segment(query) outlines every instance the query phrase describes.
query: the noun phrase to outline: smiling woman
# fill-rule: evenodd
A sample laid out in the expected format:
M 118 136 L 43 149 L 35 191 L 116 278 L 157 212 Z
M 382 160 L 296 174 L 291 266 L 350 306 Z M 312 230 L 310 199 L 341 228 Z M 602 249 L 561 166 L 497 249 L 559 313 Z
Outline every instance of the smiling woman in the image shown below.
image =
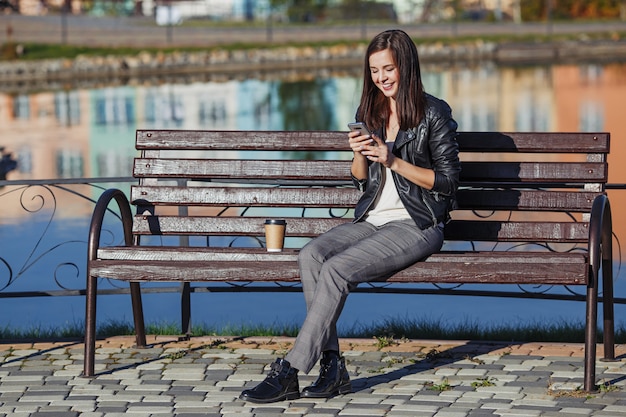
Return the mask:
M 366 50 L 362 94 L 356 117 L 374 130 L 372 134 L 363 135 L 357 130 L 350 130 L 347 140 L 353 153 L 350 171 L 354 184 L 362 193 L 355 208 L 354 221 L 337 226 L 316 237 L 298 252 L 299 274 L 307 307 L 307 314 L 293 346 L 285 357 L 276 360 L 264 381 L 240 394 L 240 399 L 257 403 L 268 403 L 301 397 L 326 398 L 351 392 L 352 386 L 339 346 L 337 323 L 349 294 L 360 284 L 381 280 L 437 252 L 444 242 L 443 224 L 448 218 L 459 182 L 460 164 L 456 139 L 456 124 L 446 103 L 425 94 L 421 78 L 417 49 L 410 37 L 401 30 L 388 30 L 374 37 Z M 320 363 L 319 378 L 311 385 L 299 391 L 298 372 L 309 373 L 319 359 Z M 430 191 L 440 196 L 436 201 L 428 198 Z M 396 125 L 403 130 L 395 131 L 389 127 Z

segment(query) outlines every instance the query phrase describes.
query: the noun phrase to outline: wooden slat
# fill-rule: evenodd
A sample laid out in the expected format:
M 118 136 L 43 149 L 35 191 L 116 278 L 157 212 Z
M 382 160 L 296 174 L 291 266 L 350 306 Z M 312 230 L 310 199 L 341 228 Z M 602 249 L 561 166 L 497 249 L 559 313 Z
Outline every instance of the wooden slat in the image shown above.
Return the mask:
M 578 243 L 588 241 L 588 223 L 568 222 L 527 222 L 476 220 L 453 220 L 445 226 L 445 235 L 447 240 L 482 241 L 528 242 L 563 242 Z M 236 236 L 264 236 L 264 218 L 256 217 L 204 217 L 150 216 L 136 215 L 132 231 L 137 234 L 172 235 L 195 235 L 206 236 L 213 235 Z M 286 236 L 315 236 L 352 219 L 334 218 L 287 218 Z
M 459 189 L 456 195 L 459 209 L 470 210 L 503 210 L 538 211 L 552 211 L 587 212 L 591 209 L 594 199 L 602 193 L 573 191 L 552 191 L 516 189 Z
M 181 187 L 166 185 L 131 187 L 131 200 L 135 204 L 141 204 L 144 200 L 153 205 L 176 205 L 233 207 L 336 207 L 353 208 L 362 193 L 352 187 L 325 187 L 321 188 L 307 187 Z M 521 189 L 460 189 L 456 195 L 460 210 L 505 210 L 586 212 L 591 209 L 594 198 L 601 194 L 596 192 L 566 191 L 552 191 Z
M 528 222 L 468 220 L 459 221 L 453 220 L 445 226 L 444 232 L 446 240 L 479 241 L 528 242 L 557 242 L 580 243 L 587 242 L 589 238 L 589 228 L 588 223 L 570 222 Z
M 157 235 L 195 235 L 260 236 L 264 235 L 264 223 L 266 218 L 256 217 L 207 217 L 191 216 L 187 217 L 169 216 L 151 216 L 137 215 L 134 220 L 133 227 L 133 233 L 144 235 L 152 234 Z M 351 219 L 335 218 L 307 218 L 296 217 L 287 219 L 286 236 L 316 236 L 340 224 L 351 221 Z
M 446 252 L 433 255 L 424 262 L 416 264 L 396 274 L 388 281 L 393 282 L 418 282 L 500 284 L 520 283 L 527 284 L 554 284 L 585 285 L 587 280 L 588 268 L 585 257 L 579 254 L 549 254 L 537 252 L 511 253 L 478 252 L 463 254 Z
M 155 261 L 116 261 L 95 261 L 91 262 L 90 274 L 105 278 L 113 278 L 121 280 L 164 282 L 172 281 L 185 282 L 214 281 L 248 281 L 252 280 L 256 282 L 273 281 L 297 281 L 299 273 L 297 262 L 283 262 L 277 261 L 270 264 L 266 262 L 234 262 L 230 261 L 212 262 L 189 261 L 185 262 Z
M 351 161 L 332 161 L 316 160 L 312 161 L 292 160 L 231 160 L 207 159 L 203 160 L 193 159 L 178 160 L 174 159 L 155 159 L 135 158 L 133 176 L 139 177 L 179 178 L 198 179 L 259 179 L 324 180 L 345 180 L 350 177 L 350 169 Z
M 98 248 L 98 258 L 103 260 L 138 261 L 173 261 L 188 262 L 193 261 L 212 262 L 225 261 L 268 262 L 280 261 L 287 262 L 297 262 L 298 250 L 294 249 L 286 249 L 282 252 L 269 252 L 261 248 L 237 248 L 209 247 L 201 246 L 197 247 L 161 246 L 135 246 L 131 247 L 121 246 Z
M 408 282 L 415 283 L 424 282 L 447 283 L 508 283 L 585 285 L 587 270 L 586 258 L 582 254 L 533 252 L 518 253 L 500 252 L 441 252 L 394 275 L 386 282 Z M 204 252 L 191 248 L 181 248 L 180 253 L 187 252 L 204 255 L 203 259 L 195 259 L 182 255 L 183 259 L 162 261 L 154 260 L 149 251 L 129 250 L 126 259 L 99 260 L 90 262 L 90 273 L 97 276 L 123 280 L 144 281 L 250 281 L 250 277 L 254 277 L 254 281 L 299 281 L 299 274 L 296 255 L 292 252 L 287 253 L 267 254 L 263 260 L 257 257 L 251 260 L 250 252 L 241 249 L 235 254 L 236 258 L 227 258 L 228 252 L 218 252 L 223 260 L 206 257 L 206 251 L 210 252 L 211 248 Z M 125 248 L 118 248 L 114 253 L 123 252 Z M 98 254 L 107 255 L 102 249 Z
M 487 152 L 491 153 L 508 152 L 531 153 L 537 152 L 544 153 L 609 153 L 610 134 L 605 132 L 589 133 L 583 132 L 464 132 L 459 132 L 457 139 L 462 152 Z
M 345 188 L 326 187 L 322 188 L 303 187 L 182 187 L 164 185 L 160 186 L 135 186 L 131 188 L 131 202 L 145 200 L 155 205 L 174 205 L 250 207 L 254 206 L 275 207 L 353 207 L 362 193 L 353 187 Z
M 328 180 L 345 181 L 350 178 L 350 161 L 300 160 L 238 160 L 158 159 L 136 158 L 133 175 L 139 177 L 206 179 L 233 179 L 298 180 L 306 181 L 315 180 Z M 516 162 L 463 162 L 461 176 L 461 182 L 487 182 L 492 183 L 500 181 L 511 182 L 555 182 L 559 183 L 606 182 L 608 174 L 607 164 L 603 163 Z
M 136 130 L 136 149 L 143 149 L 228 150 L 305 151 L 351 151 L 348 142 L 347 131 L 208 131 L 186 130 Z
M 495 183 L 499 181 L 512 182 L 542 182 L 575 183 L 591 182 L 606 183 L 608 175 L 608 166 L 604 163 L 569 163 L 547 162 L 463 162 L 461 176 L 462 181 Z
M 341 131 L 222 131 L 171 130 L 136 130 L 136 149 L 163 149 L 268 150 L 307 151 L 350 150 L 347 141 L 347 132 Z M 588 133 L 584 132 L 459 132 L 457 139 L 462 152 L 517 152 L 592 153 L 609 153 L 610 134 L 605 132 Z
M 362 194 L 352 187 L 327 187 L 321 188 L 303 187 L 290 187 L 284 188 L 268 187 L 180 187 L 165 185 L 158 186 L 135 186 L 131 188 L 131 200 L 135 205 L 148 202 L 152 205 L 179 205 L 229 207 L 337 207 L 352 208 Z M 590 210 L 594 199 L 603 193 L 596 192 L 566 191 L 550 191 L 526 189 L 461 189 L 456 193 L 460 210 L 506 210 L 586 212 Z

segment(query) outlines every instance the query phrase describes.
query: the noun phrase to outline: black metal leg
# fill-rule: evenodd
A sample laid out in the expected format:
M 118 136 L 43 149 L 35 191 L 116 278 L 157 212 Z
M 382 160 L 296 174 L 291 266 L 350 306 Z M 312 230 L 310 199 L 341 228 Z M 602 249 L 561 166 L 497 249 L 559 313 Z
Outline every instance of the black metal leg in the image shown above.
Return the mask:
M 184 282 L 181 287 L 181 328 L 184 340 L 188 340 L 191 335 L 191 304 L 190 295 L 191 297 L 190 282 Z
M 584 365 L 584 390 L 588 392 L 592 392 L 596 390 L 595 378 L 596 364 L 596 349 L 597 327 L 597 296 L 598 292 L 597 285 L 597 277 L 593 277 L 589 278 L 594 282 L 590 283 L 587 288 L 586 313 L 586 327 L 585 342 Z
M 139 282 L 131 282 L 130 287 L 132 306 L 134 322 L 136 337 L 136 343 L 137 347 L 146 347 L 147 343 L 146 342 L 145 328 L 143 310 L 142 304 L 141 293 Z
M 95 364 L 96 312 L 97 281 L 97 277 L 89 275 L 87 279 L 86 298 L 86 312 L 85 329 L 84 352 L 84 367 L 83 376 L 90 377 L 94 375 Z
M 610 210 L 607 203 L 602 241 L 602 276 L 603 280 L 602 284 L 603 294 L 603 332 L 604 352 L 603 359 L 607 361 L 615 360 L 615 337 L 614 304 L 613 277 L 612 235 L 612 223 Z

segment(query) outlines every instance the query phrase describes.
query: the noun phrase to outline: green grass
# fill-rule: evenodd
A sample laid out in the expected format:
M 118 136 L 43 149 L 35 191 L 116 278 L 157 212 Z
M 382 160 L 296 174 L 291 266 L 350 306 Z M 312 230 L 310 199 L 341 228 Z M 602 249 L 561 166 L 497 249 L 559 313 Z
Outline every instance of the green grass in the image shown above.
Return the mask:
M 584 322 L 568 322 L 564 321 L 552 323 L 534 322 L 523 324 L 496 324 L 486 325 L 470 321 L 458 324 L 447 324 L 443 320 L 423 319 L 390 318 L 368 325 L 356 325 L 348 329 L 339 329 L 340 338 L 374 338 L 383 344 L 395 339 L 419 339 L 536 342 L 571 342 L 580 343 L 584 342 Z M 247 324 L 243 323 L 216 327 L 200 324 L 192 327 L 192 335 L 197 336 L 282 336 L 295 337 L 300 325 L 291 323 L 257 324 Z M 6 326 L 0 329 L 0 340 L 24 340 L 81 339 L 84 333 L 83 323 L 71 323 L 61 327 L 50 327 L 34 326 L 23 329 L 16 329 Z M 98 326 L 97 333 L 99 337 L 134 335 L 132 323 L 123 321 L 109 321 Z M 177 335 L 181 333 L 179 324 L 174 322 L 146 324 L 146 333 L 152 335 Z M 626 343 L 626 327 L 622 324 L 616 327 L 616 343 Z M 601 340 L 602 335 L 600 331 L 597 340 Z
M 475 321 L 468 321 L 458 324 L 449 324 L 440 319 L 414 319 L 390 318 L 367 326 L 357 326 L 344 332 L 344 337 L 389 337 L 415 339 L 423 338 L 432 339 L 465 340 L 524 341 L 577 342 L 584 342 L 585 327 L 583 321 L 578 322 L 572 321 L 560 321 L 552 323 L 539 322 L 521 323 L 505 323 L 485 325 Z M 621 327 L 615 331 L 623 339 L 626 335 L 626 329 Z

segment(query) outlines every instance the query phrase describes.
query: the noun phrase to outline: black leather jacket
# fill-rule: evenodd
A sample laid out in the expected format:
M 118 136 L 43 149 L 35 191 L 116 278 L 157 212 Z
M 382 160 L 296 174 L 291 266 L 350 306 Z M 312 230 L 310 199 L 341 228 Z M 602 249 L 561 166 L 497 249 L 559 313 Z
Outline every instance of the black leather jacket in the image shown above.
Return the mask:
M 394 155 L 414 165 L 435 170 L 435 180 L 433 189 L 428 191 L 394 172 L 393 178 L 401 200 L 411 217 L 422 230 L 449 219 L 449 212 L 456 207 L 455 196 L 458 186 L 461 167 L 458 155 L 458 145 L 456 139 L 457 124 L 451 115 L 451 109 L 446 102 L 433 96 L 427 95 L 427 107 L 424 118 L 417 127 L 398 133 L 392 151 Z M 364 193 L 355 207 L 355 222 L 361 221 L 372 207 L 374 201 L 382 186 L 381 182 L 383 165 L 376 162 L 369 162 L 368 180 L 358 180 L 353 177 L 354 185 Z M 376 136 L 383 138 L 381 131 L 375 131 Z

